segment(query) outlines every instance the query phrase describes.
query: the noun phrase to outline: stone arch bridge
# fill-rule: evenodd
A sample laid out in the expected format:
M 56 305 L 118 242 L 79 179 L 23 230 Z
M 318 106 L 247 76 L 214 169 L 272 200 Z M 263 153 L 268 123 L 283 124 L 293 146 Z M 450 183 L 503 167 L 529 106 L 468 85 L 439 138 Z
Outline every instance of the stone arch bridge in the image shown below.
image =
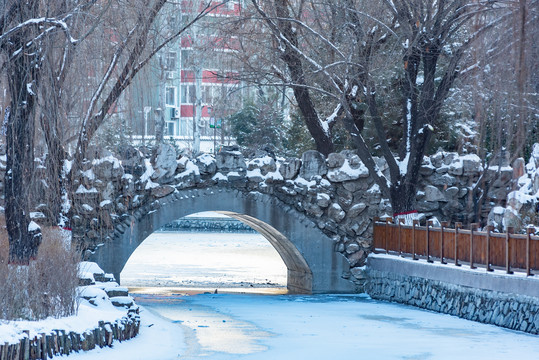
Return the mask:
M 217 211 L 242 221 L 260 233 L 275 247 L 288 269 L 288 286 L 290 291 L 299 293 L 354 292 L 362 285 L 364 264 L 372 242 L 372 218 L 381 214 L 391 213 L 389 202 L 382 199 L 379 189 L 356 154 L 350 151 L 331 154 L 326 158 L 316 151 L 308 151 L 300 158 L 281 159 L 264 152 L 247 162 L 236 147 L 227 147 L 215 156 L 206 153 L 193 159 L 179 155 L 172 145 L 162 144 L 146 157 L 141 150 L 130 147 L 122 150 L 118 157 L 101 153 L 86 161 L 75 185 L 76 189 L 73 198 L 73 241 L 85 251 L 85 257 L 96 262 L 106 271 L 114 274 L 118 280 L 122 269 L 132 253 L 151 233 L 178 218 L 201 211 Z M 430 190 L 426 193 L 431 207 L 435 202 L 439 208 L 449 202 L 440 191 Z M 381 169 L 387 173 L 387 166 L 380 162 Z

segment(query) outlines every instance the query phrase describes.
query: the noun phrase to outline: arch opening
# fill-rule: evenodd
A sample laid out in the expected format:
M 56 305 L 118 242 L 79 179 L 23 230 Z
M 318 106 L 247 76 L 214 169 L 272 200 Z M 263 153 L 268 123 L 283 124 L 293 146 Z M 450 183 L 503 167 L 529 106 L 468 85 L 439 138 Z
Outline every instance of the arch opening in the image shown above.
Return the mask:
M 121 272 L 122 284 L 136 289 L 157 287 L 179 289 L 191 291 L 207 291 L 214 288 L 218 290 L 267 293 L 311 293 L 312 275 L 306 261 L 292 243 L 281 233 L 269 225 L 248 215 L 227 211 L 217 211 L 191 214 L 166 225 L 142 241 L 129 258 Z M 240 224 L 241 229 L 226 231 L 229 227 L 238 228 Z

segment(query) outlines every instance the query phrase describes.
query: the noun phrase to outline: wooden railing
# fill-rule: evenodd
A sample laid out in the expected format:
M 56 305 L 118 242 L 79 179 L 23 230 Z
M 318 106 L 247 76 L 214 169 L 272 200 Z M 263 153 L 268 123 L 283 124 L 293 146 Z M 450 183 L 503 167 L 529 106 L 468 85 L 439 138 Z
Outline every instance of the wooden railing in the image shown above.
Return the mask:
M 534 271 L 539 270 L 539 236 L 532 236 L 529 230 L 527 235 L 507 233 L 492 233 L 489 227 L 486 231 L 477 231 L 478 224 L 471 224 L 469 229 L 463 229 L 461 223 L 455 223 L 455 228 L 449 228 L 447 222 L 443 222 L 441 227 L 433 227 L 430 221 L 427 226 L 420 226 L 416 220 L 413 225 L 405 225 L 401 222 L 395 224 L 389 219 L 383 221 L 375 218 L 374 227 L 374 251 L 378 253 L 385 252 L 404 256 L 406 254 L 414 259 L 423 258 L 429 262 L 438 261 L 444 264 L 451 262 L 458 266 L 465 262 L 471 269 L 481 265 L 485 266 L 487 271 L 493 271 L 494 267 L 504 269 L 509 275 L 514 271 L 525 271 L 528 276 L 532 276 Z

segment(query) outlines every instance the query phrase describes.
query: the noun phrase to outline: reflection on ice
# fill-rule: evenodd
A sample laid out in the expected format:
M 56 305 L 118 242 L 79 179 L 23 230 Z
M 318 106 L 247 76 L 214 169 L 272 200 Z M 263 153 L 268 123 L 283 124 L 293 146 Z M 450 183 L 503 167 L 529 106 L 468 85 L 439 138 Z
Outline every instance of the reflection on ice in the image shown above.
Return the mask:
M 136 295 L 136 301 L 145 305 L 147 309 L 157 314 L 181 325 L 184 330 L 187 348 L 187 353 L 182 358 L 187 359 L 191 357 L 200 358 L 210 356 L 214 353 L 220 353 L 242 355 L 260 352 L 268 349 L 259 340 L 272 336 L 269 332 L 263 331 L 255 325 L 216 311 L 210 307 L 191 303 L 188 297 L 147 295 Z

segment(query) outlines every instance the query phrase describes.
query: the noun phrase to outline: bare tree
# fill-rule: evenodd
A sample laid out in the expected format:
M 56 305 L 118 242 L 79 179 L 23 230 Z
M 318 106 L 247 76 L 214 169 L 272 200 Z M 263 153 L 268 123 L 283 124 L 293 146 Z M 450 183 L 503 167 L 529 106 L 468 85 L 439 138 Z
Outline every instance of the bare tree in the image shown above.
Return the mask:
M 2 52 L 2 69 L 6 74 L 10 97 L 10 111 L 7 117 L 7 164 L 5 185 L 6 205 L 6 220 L 10 241 L 10 262 L 26 264 L 36 254 L 41 238 L 39 228 L 30 223 L 29 191 L 34 171 L 34 151 L 36 127 L 38 119 L 44 133 L 49 153 L 53 198 L 58 199 L 66 195 L 61 193 L 62 188 L 69 189 L 69 184 L 62 183 L 60 174 L 65 154 L 60 136 L 58 119 L 62 116 L 60 104 L 74 52 L 98 28 L 103 25 L 102 21 L 111 10 L 122 11 L 127 7 L 112 0 L 103 2 L 89 1 L 74 2 L 33 0 L 25 1 L 4 1 L 0 21 L 0 48 Z M 139 0 L 131 3 L 132 7 L 128 9 L 134 16 L 126 19 L 103 31 L 110 37 L 103 44 L 110 44 L 113 48 L 111 57 L 102 74 L 98 76 L 97 87 L 93 90 L 80 125 L 74 163 L 76 170 L 80 167 L 91 140 L 97 130 L 105 121 L 110 111 L 137 74 L 156 53 L 222 2 L 200 1 L 200 11 L 174 32 L 148 48 L 148 40 L 159 13 L 166 4 L 166 0 Z M 56 202 L 52 211 L 58 211 L 60 204 Z
M 415 212 L 415 198 L 421 163 L 445 102 L 462 66 L 468 62 L 468 52 L 475 40 L 511 16 L 506 6 L 495 1 L 431 1 L 401 0 L 378 3 L 350 0 L 330 1 L 289 1 L 277 0 L 267 3 L 251 0 L 252 6 L 269 31 L 274 50 L 286 66 L 286 72 L 273 72 L 282 79 L 281 84 L 292 87 L 300 110 L 320 152 L 327 154 L 333 149 L 332 128 L 340 118 L 345 126 L 361 158 L 375 179 L 383 195 L 390 199 L 395 215 L 404 215 Z M 388 80 L 397 84 L 401 110 L 397 118 L 385 119 L 393 115 L 381 106 L 381 93 L 389 87 Z M 471 21 L 477 13 L 492 13 L 491 21 L 471 32 Z M 397 149 L 389 147 L 388 141 L 392 130 L 388 123 L 402 126 Z M 389 168 L 389 178 L 384 175 L 373 156 L 377 151 L 384 157 Z M 372 147 L 373 142 L 365 139 L 365 129 L 372 129 L 376 139 L 377 150 Z M 321 104 L 312 100 L 315 93 L 324 94 L 326 102 Z M 332 111 L 326 111 L 330 104 Z

